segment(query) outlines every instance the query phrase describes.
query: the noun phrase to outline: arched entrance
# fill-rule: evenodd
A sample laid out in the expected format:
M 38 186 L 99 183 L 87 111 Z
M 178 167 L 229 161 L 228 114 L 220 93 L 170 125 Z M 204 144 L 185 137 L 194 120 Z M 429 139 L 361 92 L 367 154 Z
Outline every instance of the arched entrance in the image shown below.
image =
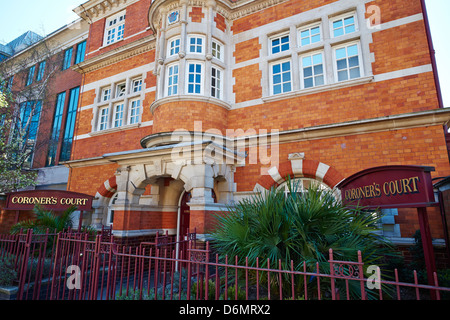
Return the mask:
M 184 192 L 181 197 L 180 209 L 179 220 L 179 230 L 178 232 L 181 237 L 181 238 L 187 235 L 189 227 L 190 221 L 190 208 L 188 204 L 190 202 L 192 195 L 191 197 L 191 192 Z
M 192 198 L 191 192 L 184 191 L 180 198 L 179 206 L 178 225 L 178 235 L 180 240 L 184 238 L 190 232 L 194 232 L 194 230 L 189 230 L 190 224 L 190 208 L 189 203 Z M 215 203 L 217 203 L 217 197 L 215 191 L 211 190 L 212 197 Z

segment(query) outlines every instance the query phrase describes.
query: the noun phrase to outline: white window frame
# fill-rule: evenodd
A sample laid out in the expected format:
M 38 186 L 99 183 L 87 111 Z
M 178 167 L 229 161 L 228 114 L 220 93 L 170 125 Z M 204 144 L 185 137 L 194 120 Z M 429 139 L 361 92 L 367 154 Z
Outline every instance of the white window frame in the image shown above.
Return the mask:
M 358 21 L 357 19 L 357 15 L 355 11 L 337 16 L 330 19 L 330 33 L 332 38 L 335 38 L 343 36 L 349 34 L 354 33 L 359 31 Z M 351 32 L 346 32 L 345 24 L 344 21 L 351 17 L 353 17 L 355 30 Z M 343 25 L 342 24 L 343 33 L 344 34 L 335 36 L 335 32 L 334 23 L 338 21 L 341 20 Z M 335 28 L 338 29 L 340 28 Z
M 294 191 L 297 191 L 297 193 L 304 194 L 308 191 L 309 186 L 315 184 L 315 187 L 325 192 L 331 192 L 334 190 L 331 188 L 323 182 L 312 178 L 300 177 L 298 178 L 294 178 L 288 182 L 284 182 L 277 187 L 277 190 L 282 190 L 286 197 L 291 191 L 291 186 Z M 304 187 L 306 183 L 308 186 Z
M 346 81 L 362 78 L 364 75 L 363 59 L 362 55 L 361 44 L 359 40 L 357 41 L 347 42 L 334 47 L 333 48 L 333 63 L 335 82 L 338 83 Z M 338 69 L 336 56 L 336 52 L 338 49 L 347 48 L 354 45 L 356 45 L 358 50 L 358 59 L 360 74 L 360 76 L 356 78 L 350 78 L 350 68 L 351 67 L 347 66 L 347 72 L 348 76 L 349 76 L 347 80 L 339 80 L 338 73 Z M 347 61 L 348 59 L 348 50 L 346 53 Z
M 326 73 L 326 58 L 324 50 L 319 50 L 321 51 L 315 51 L 304 54 L 299 57 L 300 75 L 301 85 L 301 89 L 310 89 L 318 87 L 327 84 Z M 322 75 L 324 80 L 324 83 L 320 85 L 316 85 L 315 81 L 314 66 L 313 57 L 319 54 L 323 55 L 322 56 L 322 65 L 323 71 Z M 313 86 L 311 87 L 306 88 L 304 83 L 305 79 L 304 72 L 303 59 L 307 57 L 311 57 L 313 73 L 312 74 L 313 82 Z
M 125 104 L 124 100 L 113 105 L 113 118 L 112 127 L 114 128 L 118 128 L 124 126 Z M 120 110 L 119 112 L 117 108 L 121 106 L 122 108 L 121 112 Z M 120 121 L 120 123 L 118 126 L 117 122 Z M 119 119 L 118 115 L 122 115 L 121 116 Z
M 138 99 L 133 99 L 129 101 L 129 109 L 128 107 L 129 113 L 129 117 L 128 122 L 130 125 L 139 123 L 141 120 L 142 101 L 139 97 Z M 135 114 L 133 114 L 134 110 L 137 110 Z M 137 104 L 137 107 L 136 105 L 134 106 L 133 104 Z
M 177 95 L 179 94 L 180 74 L 180 68 L 178 63 L 174 63 L 174 64 L 167 65 L 166 78 L 166 83 L 165 88 L 166 86 L 166 96 L 170 96 Z M 174 77 L 175 75 L 176 74 L 170 75 L 170 69 L 176 67 L 177 67 L 177 71 L 176 75 L 177 77 L 177 81 L 175 84 L 172 80 L 172 84 L 170 84 L 170 79 Z M 176 88 L 176 93 L 173 93 L 173 91 L 169 94 L 170 89 L 174 89 L 172 88 Z
M 212 41 L 211 47 L 212 45 L 211 50 L 212 56 L 220 61 L 224 61 L 224 45 L 220 42 L 214 39 Z
M 124 35 L 126 15 L 126 10 L 121 12 L 106 19 L 103 46 L 107 46 L 117 42 L 124 39 Z M 115 35 L 112 37 L 110 37 L 110 32 Z
M 200 61 L 193 60 L 191 61 L 187 61 L 186 66 L 186 86 L 185 90 L 186 94 L 191 95 L 203 95 L 204 93 L 204 73 L 205 67 L 204 63 Z M 189 85 L 191 84 L 189 81 L 190 71 L 189 73 L 190 66 L 191 64 L 200 65 L 201 69 L 200 73 L 198 73 L 195 69 L 194 72 L 194 77 L 199 74 L 200 78 L 200 83 L 198 83 L 200 86 L 200 91 L 199 93 L 193 92 L 189 92 Z M 197 85 L 197 83 L 194 78 L 194 86 Z M 194 91 L 195 91 L 195 87 L 194 87 Z
M 223 99 L 223 80 L 224 70 L 214 65 L 211 68 L 211 96 L 218 99 Z M 216 71 L 216 76 L 213 76 L 213 69 L 217 70 Z M 216 94 L 214 96 L 212 93 L 212 89 L 215 89 Z M 216 82 L 216 84 L 214 87 L 213 84 L 213 78 Z M 221 73 L 219 77 L 217 77 L 217 72 Z M 217 87 L 217 82 L 219 82 L 219 84 Z M 218 95 L 217 93 L 218 91 Z
M 291 48 L 291 38 L 289 32 L 285 32 L 270 37 L 269 40 L 269 54 L 271 55 L 275 55 L 280 54 L 284 52 L 288 52 Z M 287 35 L 288 39 L 288 48 L 284 50 L 282 50 L 282 45 L 283 47 L 282 41 L 281 43 L 283 37 L 284 39 Z M 275 53 L 273 52 L 274 48 L 273 41 L 276 41 L 274 40 L 279 40 L 280 42 L 278 46 L 279 46 L 280 51 L 279 51 Z
M 323 38 L 322 27 L 321 23 L 316 23 L 308 25 L 298 28 L 298 41 L 299 47 L 303 47 L 318 43 L 323 41 Z M 319 28 L 319 40 L 315 42 L 311 42 L 313 37 L 311 33 L 312 29 L 317 29 L 315 28 Z M 310 43 L 308 44 L 302 45 L 302 40 L 307 38 L 302 36 L 302 32 L 304 32 L 305 31 L 309 31 L 309 36 L 307 37 L 308 38 Z
M 126 82 L 120 82 L 122 83 L 117 83 L 116 86 L 115 98 L 117 98 L 124 97 L 125 96 L 127 92 L 126 91 Z
M 107 217 L 106 225 L 110 227 L 114 226 L 113 225 L 114 217 L 115 210 L 112 207 L 116 202 L 118 198 L 118 193 L 114 194 L 109 203 Z
M 205 52 L 205 45 L 206 39 L 204 35 L 194 34 L 190 34 L 192 35 L 188 35 L 188 39 L 187 43 L 188 49 L 188 53 L 193 54 L 204 54 Z M 197 46 L 198 48 L 197 40 L 195 45 L 196 49 L 195 52 L 192 52 L 191 49 L 191 39 L 198 39 L 202 39 L 201 52 L 197 52 Z
M 273 95 L 278 95 L 287 93 L 293 91 L 293 64 L 290 58 L 288 59 L 278 60 L 274 61 L 269 64 L 270 85 L 270 94 Z M 284 83 L 282 78 L 281 85 L 282 91 L 279 93 L 274 94 L 274 84 L 273 80 L 274 76 L 273 71 L 273 66 L 279 64 L 281 67 L 280 69 L 281 73 L 281 78 L 283 74 L 282 70 L 282 64 L 286 62 L 290 62 L 290 80 L 289 82 L 291 87 L 290 91 L 283 91 L 283 85 Z
M 102 88 L 101 93 L 101 102 L 105 102 L 110 100 L 111 98 L 111 87 L 106 87 L 108 88 Z
M 142 91 L 143 82 L 142 78 L 136 78 L 132 80 L 131 91 L 133 93 L 137 93 Z
M 98 113 L 98 131 L 103 131 L 108 129 L 109 115 L 109 106 L 102 106 L 104 107 L 100 107 Z M 103 111 L 106 111 L 105 115 L 104 113 L 103 115 Z
M 169 57 L 174 56 L 178 54 L 181 48 L 181 38 L 179 37 L 174 37 L 168 40 L 167 51 L 167 56 Z M 174 42 L 178 41 L 178 45 L 174 45 L 174 47 L 172 47 L 172 43 L 176 43 Z M 171 51 L 174 50 L 173 52 Z

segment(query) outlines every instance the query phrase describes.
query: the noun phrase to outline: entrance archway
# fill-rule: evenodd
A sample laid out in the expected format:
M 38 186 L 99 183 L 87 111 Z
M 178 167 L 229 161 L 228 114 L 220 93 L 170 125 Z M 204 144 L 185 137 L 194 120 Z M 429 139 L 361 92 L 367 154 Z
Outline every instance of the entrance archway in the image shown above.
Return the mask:
M 187 235 L 188 233 L 190 221 L 190 208 L 188 204 L 190 202 L 192 195 L 191 197 L 191 192 L 184 192 L 181 197 L 180 207 L 179 212 L 179 229 L 178 233 L 180 237 L 181 238 Z
M 177 236 L 180 241 L 183 237 L 187 236 L 189 232 L 194 232 L 194 230 L 190 230 L 190 208 L 189 203 L 192 198 L 191 192 L 184 191 L 181 195 L 179 202 L 178 223 L 178 234 Z M 217 198 L 215 191 L 211 189 L 211 193 L 214 203 L 218 203 Z

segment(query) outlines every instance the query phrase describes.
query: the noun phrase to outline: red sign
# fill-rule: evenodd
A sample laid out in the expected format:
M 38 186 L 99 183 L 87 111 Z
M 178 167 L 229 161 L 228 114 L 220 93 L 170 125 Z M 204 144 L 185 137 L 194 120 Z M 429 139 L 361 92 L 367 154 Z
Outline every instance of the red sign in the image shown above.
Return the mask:
M 6 210 L 32 210 L 38 203 L 43 208 L 49 210 L 62 211 L 74 206 L 81 211 L 88 211 L 92 209 L 93 196 L 78 193 L 56 190 L 35 190 L 31 191 L 26 191 L 7 194 Z
M 437 205 L 434 196 L 432 181 L 430 172 L 435 170 L 433 167 L 414 166 L 384 166 L 364 170 L 349 177 L 341 182 L 337 186 L 341 192 L 342 200 L 345 205 L 366 207 L 369 208 L 382 208 L 423 207 Z

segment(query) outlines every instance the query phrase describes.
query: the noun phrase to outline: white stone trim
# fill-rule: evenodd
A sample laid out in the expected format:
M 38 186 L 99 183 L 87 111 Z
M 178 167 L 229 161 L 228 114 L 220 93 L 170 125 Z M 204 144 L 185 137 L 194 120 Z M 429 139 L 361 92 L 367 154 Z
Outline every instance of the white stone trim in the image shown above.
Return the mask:
M 280 183 L 284 182 L 285 180 L 279 173 L 279 172 L 277 167 L 273 167 L 268 170 L 268 173 L 272 178 L 275 182 Z
M 316 179 L 322 182 L 323 182 L 323 180 L 330 167 L 330 166 L 323 163 L 319 163 L 318 168 L 317 168 L 315 176 L 316 176 Z
M 293 173 L 296 176 L 303 176 L 303 160 L 291 160 L 291 165 Z

